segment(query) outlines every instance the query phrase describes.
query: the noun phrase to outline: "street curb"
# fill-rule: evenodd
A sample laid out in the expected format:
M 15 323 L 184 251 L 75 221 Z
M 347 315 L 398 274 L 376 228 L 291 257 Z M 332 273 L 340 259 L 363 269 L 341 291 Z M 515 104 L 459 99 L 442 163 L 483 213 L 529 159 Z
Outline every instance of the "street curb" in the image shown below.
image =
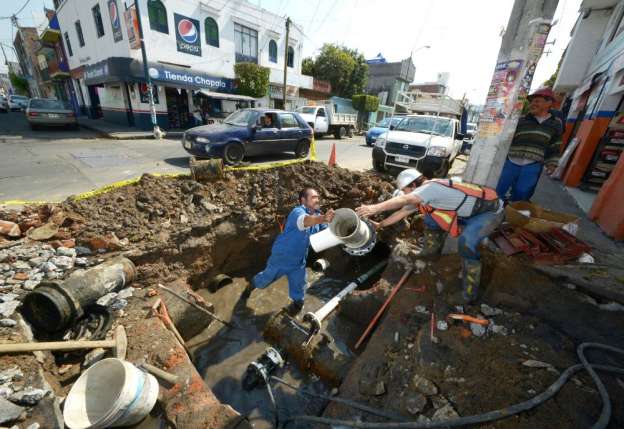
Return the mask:
M 134 134 L 126 135 L 128 136 L 117 135 L 117 133 L 112 133 L 104 131 L 101 128 L 93 126 L 80 122 L 79 123 L 79 127 L 96 132 L 100 137 L 109 139 L 114 140 L 154 140 L 154 134 L 146 132 L 144 135 Z M 175 132 L 165 132 L 163 139 L 174 139 L 182 137 L 183 132 L 173 131 Z

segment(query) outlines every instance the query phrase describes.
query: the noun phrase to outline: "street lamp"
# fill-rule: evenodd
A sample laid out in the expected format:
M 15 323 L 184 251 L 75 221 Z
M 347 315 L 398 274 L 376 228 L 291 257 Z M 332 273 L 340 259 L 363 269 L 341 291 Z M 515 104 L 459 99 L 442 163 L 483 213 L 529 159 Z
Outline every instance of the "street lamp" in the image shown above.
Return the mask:
M 413 58 L 414 53 L 422 49 L 429 49 L 432 47 L 429 45 L 423 45 L 417 48 L 412 50 L 411 55 Z

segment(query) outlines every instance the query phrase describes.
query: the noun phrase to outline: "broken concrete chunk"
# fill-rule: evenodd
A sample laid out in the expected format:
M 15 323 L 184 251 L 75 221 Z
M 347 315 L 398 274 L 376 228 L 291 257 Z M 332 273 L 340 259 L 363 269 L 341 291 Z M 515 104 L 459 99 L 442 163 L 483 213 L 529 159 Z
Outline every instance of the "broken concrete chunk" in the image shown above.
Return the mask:
M 359 390 L 361 394 L 369 396 L 380 396 L 386 393 L 386 389 L 384 381 L 377 381 L 366 379 L 361 379 L 359 385 Z
M 19 296 L 17 294 L 13 293 L 5 293 L 0 295 L 0 302 L 8 302 L 17 300 L 17 299 Z
M 0 316 L 3 318 L 8 318 L 12 316 L 15 311 L 20 305 L 21 303 L 18 301 L 10 301 L 8 302 L 4 302 L 0 303 Z
M 7 423 L 18 419 L 22 414 L 26 409 L 10 402 L 2 397 L 0 397 L 0 424 Z
M 44 262 L 39 268 L 42 272 L 47 273 L 54 271 L 58 270 L 57 269 L 56 265 L 54 263 L 47 261 L 49 262 Z
M 26 234 L 30 239 L 38 241 L 47 240 L 51 238 L 58 233 L 59 229 L 59 225 L 52 222 L 49 222 L 39 227 L 31 229 Z
M 38 388 L 28 387 L 23 390 L 16 392 L 9 397 L 10 401 L 21 405 L 27 405 L 32 406 L 37 404 L 48 392 L 48 390 L 40 389 Z
M 408 412 L 413 415 L 419 414 L 423 411 L 427 404 L 427 399 L 423 394 L 418 393 L 412 396 L 411 396 L 405 400 L 405 407 Z
M 31 265 L 27 262 L 26 261 L 18 260 L 11 264 L 12 269 L 19 272 L 20 271 L 28 271 L 31 269 Z
M 13 389 L 7 385 L 4 385 L 0 386 L 0 397 L 6 399 L 8 399 L 13 393 Z
M 23 380 L 23 373 L 19 367 L 15 366 L 0 372 L 0 384 L 4 384 L 9 382 Z
M 132 287 L 128 287 L 123 289 L 118 292 L 117 297 L 120 299 L 125 299 L 133 296 L 134 288 Z
M 548 363 L 542 362 L 543 361 L 531 360 L 527 360 L 523 362 L 522 361 L 522 365 L 527 367 L 534 368 L 543 368 L 548 369 L 553 368 L 554 370 L 554 366 Z
M 13 238 L 17 238 L 21 236 L 21 231 L 19 225 L 13 222 L 2 220 L 0 220 L 0 235 L 2 235 Z
M 22 287 L 27 290 L 33 290 L 37 287 L 40 282 L 41 281 L 33 280 L 26 280 L 22 286 Z
M 88 265 L 88 259 L 83 257 L 77 257 L 74 262 L 75 266 L 82 267 L 84 267 Z
M 487 329 L 486 327 L 479 324 L 474 323 L 470 323 L 470 328 L 472 332 L 472 334 L 478 337 L 482 336 L 486 333 Z
M 115 292 L 111 292 L 105 295 L 104 295 L 97 300 L 97 304 L 102 306 L 107 307 L 116 299 L 118 294 Z
M 99 361 L 103 359 L 106 355 L 107 351 L 105 349 L 101 348 L 96 348 L 86 354 L 83 363 L 83 368 L 87 368 Z
M 3 318 L 5 319 L 0 319 L 0 327 L 3 327 L 8 328 L 16 326 L 17 322 L 15 320 L 7 318 Z
M 502 310 L 492 307 L 488 306 L 488 305 L 483 303 L 482 305 L 481 303 L 481 311 L 484 316 L 489 317 L 490 317 L 502 314 L 503 312 Z
M 25 428 L 28 429 L 40 429 L 40 427 L 39 423 L 35 423 L 37 422 L 33 423 L 27 427 Z
M 443 421 L 448 420 L 455 419 L 460 417 L 456 410 L 449 403 L 443 407 L 437 410 L 432 417 L 432 421 Z
M 58 247 L 56 250 L 56 254 L 59 256 L 64 256 L 68 257 L 73 258 L 76 256 L 76 250 L 73 248 L 62 247 Z
M 79 256 L 88 256 L 92 254 L 91 250 L 87 247 L 81 246 L 77 246 L 73 249 L 76 251 L 76 255 Z
M 446 406 L 450 404 L 450 403 L 447 398 L 441 395 L 436 395 L 431 397 L 432 404 L 435 410 L 436 409 L 437 410 Z
M 74 267 L 74 260 L 72 257 L 66 256 L 58 256 L 50 259 L 50 262 L 57 266 L 59 269 L 64 270 L 68 270 Z
M 424 395 L 430 396 L 438 394 L 438 389 L 436 385 L 431 381 L 417 374 L 413 377 L 412 381 L 414 388 Z

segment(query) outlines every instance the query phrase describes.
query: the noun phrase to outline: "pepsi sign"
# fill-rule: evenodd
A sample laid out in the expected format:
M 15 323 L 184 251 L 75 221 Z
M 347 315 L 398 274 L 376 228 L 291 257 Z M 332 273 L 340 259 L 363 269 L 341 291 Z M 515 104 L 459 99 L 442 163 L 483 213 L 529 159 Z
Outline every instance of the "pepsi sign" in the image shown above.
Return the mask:
M 108 0 L 108 9 L 111 22 L 113 37 L 115 42 L 121 41 L 123 38 L 121 26 L 121 19 L 117 3 L 117 0 Z
M 200 26 L 197 20 L 174 13 L 175 31 L 176 33 L 177 49 L 180 52 L 186 53 L 198 56 L 201 56 L 201 47 Z

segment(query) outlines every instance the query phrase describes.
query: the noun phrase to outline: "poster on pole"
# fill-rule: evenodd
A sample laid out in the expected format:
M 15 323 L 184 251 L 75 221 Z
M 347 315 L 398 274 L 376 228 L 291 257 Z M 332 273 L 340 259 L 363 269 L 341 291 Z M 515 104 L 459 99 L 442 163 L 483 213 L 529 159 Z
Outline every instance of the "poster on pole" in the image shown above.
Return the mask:
M 502 131 L 505 120 L 510 115 L 513 110 L 512 102 L 514 93 L 514 89 L 519 81 L 523 63 L 522 59 L 499 62 L 496 66 L 493 78 L 488 92 L 484 111 L 482 112 L 479 123 L 479 137 L 488 137 L 497 135 Z
M 108 0 L 108 7 L 109 15 L 111 23 L 113 37 L 115 42 L 122 41 L 123 37 L 121 26 L 121 20 L 117 3 L 117 0 Z
M 124 10 L 124 18 L 126 26 L 129 44 L 131 49 L 140 49 L 140 43 L 138 22 L 135 5 L 133 5 Z

